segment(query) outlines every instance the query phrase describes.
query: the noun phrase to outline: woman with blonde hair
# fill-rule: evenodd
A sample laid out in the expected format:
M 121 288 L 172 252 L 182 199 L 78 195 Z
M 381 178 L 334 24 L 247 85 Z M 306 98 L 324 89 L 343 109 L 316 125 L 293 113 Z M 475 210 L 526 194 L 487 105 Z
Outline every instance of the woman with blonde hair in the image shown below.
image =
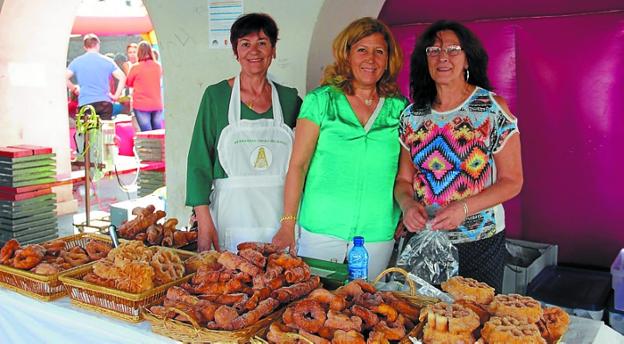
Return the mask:
M 356 20 L 347 26 L 333 41 L 334 63 L 326 68 L 321 86 L 306 95 L 297 122 L 297 133 L 286 179 L 284 197 L 284 215 L 281 219 L 281 226 L 272 243 L 298 251 L 299 255 L 343 263 L 355 236 L 363 236 L 370 256 L 374 257 L 369 263 L 369 276 L 375 276 L 387 266 L 394 242 L 393 237 L 400 211 L 393 200 L 393 186 L 397 170 L 400 148 L 398 138 L 399 115 L 407 103 L 399 92 L 396 80 L 402 61 L 402 53 L 387 26 L 375 19 L 366 17 Z M 298 250 L 295 246 L 295 224 L 300 226 Z

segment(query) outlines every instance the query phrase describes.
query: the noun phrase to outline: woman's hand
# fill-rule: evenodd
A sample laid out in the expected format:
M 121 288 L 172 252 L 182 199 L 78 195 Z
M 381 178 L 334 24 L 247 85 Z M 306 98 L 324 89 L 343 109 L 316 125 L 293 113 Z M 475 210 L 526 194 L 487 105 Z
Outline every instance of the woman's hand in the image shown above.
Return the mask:
M 220 251 L 218 235 L 217 231 L 211 217 L 209 208 L 207 205 L 195 206 L 196 217 L 198 224 L 198 252 L 210 250 L 213 246 L 215 250 Z
M 414 200 L 409 202 L 403 209 L 403 222 L 407 229 L 411 232 L 417 232 L 425 228 L 425 225 L 428 219 L 427 213 L 424 207 L 418 202 Z
M 463 223 L 467 216 L 467 208 L 465 208 L 465 201 L 455 201 L 442 208 L 439 209 L 432 223 L 432 229 L 437 230 L 452 230 L 459 227 Z
M 220 251 L 218 240 L 218 233 L 214 227 L 208 228 L 201 228 L 204 226 L 199 225 L 198 240 L 198 252 L 209 251 L 213 246 L 215 250 Z
M 282 223 L 280 228 L 273 238 L 271 243 L 282 249 L 288 247 L 291 255 L 296 256 L 296 251 L 295 232 L 294 234 L 295 228 L 294 223 Z

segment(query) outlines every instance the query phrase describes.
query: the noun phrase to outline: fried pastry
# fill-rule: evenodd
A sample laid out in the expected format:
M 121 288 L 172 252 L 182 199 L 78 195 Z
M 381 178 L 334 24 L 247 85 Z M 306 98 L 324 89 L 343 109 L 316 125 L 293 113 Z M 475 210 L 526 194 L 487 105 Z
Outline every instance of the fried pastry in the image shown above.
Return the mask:
M 472 332 L 451 333 L 446 331 L 441 331 L 425 327 L 423 333 L 423 343 L 428 344 L 471 344 L 475 342 Z
M 155 275 L 154 279 L 157 285 L 165 284 L 184 276 L 185 269 L 181 259 L 175 252 L 165 249 L 159 249 L 153 256 L 150 264 L 154 270 Z
M 446 281 L 441 283 L 441 288 L 453 296 L 455 300 L 469 300 L 484 305 L 488 304 L 493 300 L 495 293 L 495 289 L 484 283 L 471 278 L 468 278 L 460 276 L 455 276 Z
M 491 332 L 492 332 L 498 327 L 518 327 L 524 325 L 529 325 L 525 319 L 519 319 L 509 316 L 493 316 L 485 323 L 481 331 L 481 336 L 488 338 Z
M 535 324 L 524 324 L 517 326 L 506 326 L 502 325 L 494 327 L 484 335 L 482 333 L 482 338 L 489 344 L 544 344 L 546 343 Z
M 535 323 L 542 317 L 543 311 L 540 303 L 533 298 L 516 294 L 510 294 L 506 295 L 497 295 L 489 306 L 489 310 L 493 315 L 502 316 L 508 315 L 520 319 L 524 319 L 529 323 Z
M 442 332 L 457 333 L 471 332 L 480 326 L 479 318 L 473 311 L 457 304 L 448 304 L 443 302 L 439 302 L 435 304 L 427 306 L 421 314 L 419 319 L 422 321 L 426 319 L 427 323 L 426 328 Z
M 540 330 L 542 337 L 549 343 L 556 343 L 563 335 L 566 331 L 568 327 L 570 319 L 568 313 L 558 307 L 548 307 L 544 309 L 542 319 L 536 323 Z
M 136 261 L 126 263 L 121 267 L 122 271 L 122 278 L 115 281 L 115 288 L 132 293 L 140 293 L 152 289 L 154 285 L 153 282 L 154 270 L 148 263 Z

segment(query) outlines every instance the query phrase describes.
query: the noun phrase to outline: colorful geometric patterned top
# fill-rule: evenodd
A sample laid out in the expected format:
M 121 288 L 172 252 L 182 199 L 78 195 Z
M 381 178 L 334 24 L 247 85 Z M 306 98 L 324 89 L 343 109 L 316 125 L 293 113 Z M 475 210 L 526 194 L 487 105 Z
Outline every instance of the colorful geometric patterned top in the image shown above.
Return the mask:
M 466 101 L 455 109 L 445 112 L 438 112 L 430 108 L 414 109 L 413 104 L 407 107 L 402 114 L 399 130 L 401 143 L 410 153 L 416 172 L 413 182 L 416 199 L 425 205 L 430 214 L 434 214 L 437 209 L 457 200 L 463 199 L 477 194 L 494 183 L 496 179 L 496 169 L 493 155 L 501 150 L 510 136 L 518 131 L 516 119 L 503 111 L 494 98 L 495 93 L 477 87 Z M 468 217 L 460 227 L 447 233 L 452 242 L 459 243 L 488 238 L 504 229 L 504 212 L 500 204 Z

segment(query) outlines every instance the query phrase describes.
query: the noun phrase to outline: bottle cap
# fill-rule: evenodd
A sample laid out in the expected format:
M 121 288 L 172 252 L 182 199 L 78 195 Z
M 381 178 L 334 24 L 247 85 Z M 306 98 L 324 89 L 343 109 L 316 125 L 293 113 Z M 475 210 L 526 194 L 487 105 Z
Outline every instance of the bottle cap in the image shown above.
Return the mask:
M 354 236 L 353 239 L 354 245 L 362 246 L 364 243 L 364 238 L 361 236 Z

